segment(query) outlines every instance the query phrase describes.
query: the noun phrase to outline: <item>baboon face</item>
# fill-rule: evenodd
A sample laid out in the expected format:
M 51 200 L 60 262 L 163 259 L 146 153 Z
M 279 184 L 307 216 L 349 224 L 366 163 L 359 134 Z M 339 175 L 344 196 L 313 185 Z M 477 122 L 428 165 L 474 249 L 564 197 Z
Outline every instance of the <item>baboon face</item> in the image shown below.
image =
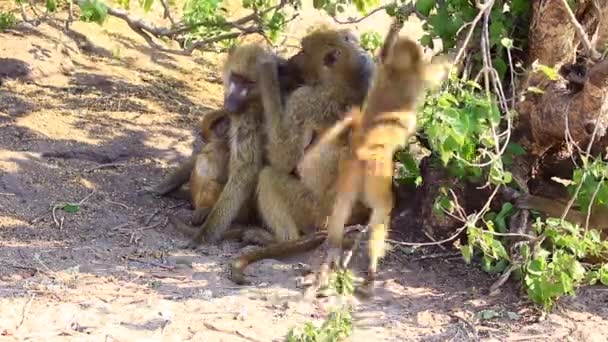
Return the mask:
M 262 46 L 255 44 L 247 44 L 233 47 L 229 52 L 224 71 L 224 87 L 225 91 L 224 102 L 224 106 L 226 110 L 232 113 L 240 113 L 245 109 L 250 101 L 255 100 L 259 100 L 260 96 L 259 88 L 257 84 L 258 78 L 256 64 L 263 59 L 273 59 L 276 61 L 277 71 L 281 92 L 289 92 L 303 84 L 302 71 L 297 63 L 293 63 L 292 58 L 286 60 L 272 53 Z
M 252 44 L 243 44 L 245 45 L 235 46 L 229 51 L 227 60 L 224 66 L 224 107 L 228 112 L 235 113 L 239 113 L 243 111 L 251 100 L 259 98 L 259 91 L 257 85 L 256 62 L 265 56 L 270 56 L 270 52 L 260 45 Z
M 374 69 L 374 63 L 372 57 L 360 47 L 358 38 L 348 30 L 319 30 L 308 35 L 302 39 L 301 51 L 292 58 L 292 62 L 301 70 L 302 76 L 308 85 L 318 82 L 333 82 L 344 83 L 354 88 L 359 88 L 363 93 L 367 92 Z

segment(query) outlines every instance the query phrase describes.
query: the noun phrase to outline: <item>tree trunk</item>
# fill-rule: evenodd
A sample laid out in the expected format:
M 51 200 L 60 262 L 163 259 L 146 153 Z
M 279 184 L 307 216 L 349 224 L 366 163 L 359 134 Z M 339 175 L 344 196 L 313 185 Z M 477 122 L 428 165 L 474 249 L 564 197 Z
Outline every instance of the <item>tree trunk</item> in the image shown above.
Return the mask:
M 544 165 L 539 165 L 538 174 L 534 166 L 546 153 L 558 153 L 560 158 L 568 158 L 580 150 L 585 151 L 595 130 L 594 151 L 603 151 L 608 140 L 604 138 L 608 124 L 608 117 L 606 95 L 608 95 L 608 61 L 593 62 L 585 58 L 585 51 L 577 51 L 581 45 L 574 24 L 568 20 L 569 16 L 566 7 L 561 0 L 534 0 L 532 7 L 533 13 L 530 25 L 529 46 L 527 53 L 529 66 L 536 61 L 540 64 L 560 69 L 560 76 L 555 80 L 550 80 L 544 73 L 531 71 L 524 77 L 518 90 L 525 96 L 515 107 L 520 116 L 516 126 L 516 139 L 531 154 L 518 162 L 519 166 L 514 172 L 525 182 L 541 173 Z M 608 42 L 608 20 L 598 25 L 599 12 L 608 16 L 608 6 L 604 4 L 599 9 L 595 8 L 591 1 L 581 1 L 576 12 L 579 21 L 590 37 L 597 30 L 598 47 Z M 544 90 L 543 95 L 527 91 L 531 86 Z

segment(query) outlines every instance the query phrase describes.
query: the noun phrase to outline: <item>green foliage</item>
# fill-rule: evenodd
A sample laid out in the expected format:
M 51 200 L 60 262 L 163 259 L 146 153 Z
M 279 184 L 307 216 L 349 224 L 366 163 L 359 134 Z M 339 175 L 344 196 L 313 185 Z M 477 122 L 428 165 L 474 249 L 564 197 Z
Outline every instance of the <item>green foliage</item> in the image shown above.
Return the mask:
M 395 178 L 398 183 L 405 184 L 413 184 L 419 187 L 422 183 L 422 177 L 420 171 L 418 162 L 411 153 L 405 150 L 402 150 L 397 152 L 395 156 L 397 163 L 396 162 L 397 168 Z
M 606 208 L 600 210 L 608 210 L 608 185 L 606 181 L 608 180 L 608 163 L 598 159 L 589 164 L 588 159 L 583 159 L 584 164 L 583 168 L 579 168 L 574 171 L 572 182 L 568 189 L 572 195 L 576 193 L 576 189 L 580 186 L 577 198 L 577 203 L 583 212 L 587 214 L 590 205 L 596 205 L 602 208 Z
M 536 219 L 533 227 L 539 243 L 524 243 L 519 245 L 519 253 L 522 258 L 518 272 L 527 294 L 531 300 L 541 305 L 547 310 L 551 309 L 557 299 L 565 295 L 574 295 L 576 287 L 586 283 L 591 284 L 598 282 L 608 284 L 608 268 L 606 264 L 598 266 L 585 266 L 579 260 L 588 257 L 598 257 L 608 252 L 608 241 L 602 241 L 599 232 L 595 230 L 586 231 L 580 227 L 555 218 L 550 218 L 546 220 Z M 514 213 L 511 203 L 505 203 L 499 213 L 490 212 L 484 218 L 484 229 L 471 224 L 467 230 L 468 244 L 460 248 L 466 262 L 471 262 L 476 253 L 480 255 L 482 267 L 486 272 L 493 273 L 503 271 L 511 261 L 505 248 L 506 240 L 494 234 L 507 232 L 506 219 Z
M 336 293 L 340 295 L 350 295 L 354 293 L 354 275 L 350 269 L 339 269 L 332 273 L 329 285 L 330 288 Z
M 100 25 L 105 21 L 107 17 L 108 9 L 107 5 L 101 0 L 80 0 L 79 4 L 81 11 L 81 20 L 85 22 L 94 22 Z
M 73 213 L 78 212 L 80 208 L 79 205 L 73 204 L 65 204 L 62 208 L 62 210 L 69 213 Z
M 145 12 L 149 12 L 151 9 L 152 5 L 154 1 L 155 0 L 139 0 L 139 5 L 143 8 Z
M 183 19 L 186 25 L 190 28 L 185 37 L 185 45 L 189 46 L 191 42 L 200 39 L 207 39 L 224 33 L 229 29 L 225 27 L 226 21 L 226 10 L 221 6 L 222 0 L 187 0 L 184 5 L 184 13 Z M 229 41 L 227 44 L 233 43 Z
M 130 0 L 115 0 L 115 3 L 119 6 L 125 9 L 129 9 L 130 7 Z
M 374 31 L 367 31 L 363 33 L 362 33 L 360 38 L 361 42 L 361 46 L 367 51 L 374 54 L 377 49 L 381 46 L 383 42 L 383 38 L 382 37 L 378 32 Z
M 429 142 L 432 152 L 454 176 L 466 178 L 473 181 L 479 180 L 482 175 L 483 169 L 475 164 L 491 160 L 489 172 L 490 180 L 493 184 L 507 184 L 511 182 L 511 174 L 505 171 L 501 158 L 496 157 L 496 141 L 494 134 L 502 118 L 495 100 L 479 93 L 480 86 L 472 81 L 464 82 L 456 79 L 452 79 L 449 86 L 440 92 L 427 97 L 423 109 L 419 111 L 419 126 Z
M 313 0 L 313 5 L 315 9 L 319 9 L 323 10 L 331 16 L 336 16 L 337 14 L 345 12 L 346 8 L 350 6 L 350 5 L 354 5 L 359 13 L 365 13 L 374 7 L 378 6 L 380 0 L 317 0 Z
M 594 230 L 585 231 L 579 227 L 566 222 L 562 222 L 558 219 L 548 219 L 544 222 L 539 219 L 534 223 L 534 228 L 539 235 L 545 237 L 546 241 L 535 253 L 530 253 L 529 248 L 521 252 L 526 261 L 522 268 L 524 283 L 528 296 L 534 301 L 549 309 L 553 306 L 555 300 L 564 295 L 574 295 L 576 287 L 582 285 L 584 281 L 593 282 L 595 278 L 601 280 L 603 265 L 598 270 L 585 268 L 578 259 L 588 256 L 596 256 L 603 252 L 608 252 L 608 242 L 601 241 L 599 233 Z
M 489 27 L 489 43 L 492 54 L 492 64 L 502 78 L 508 70 L 508 64 L 506 49 L 510 49 L 514 44 L 521 48 L 525 47 L 527 40 L 527 31 L 531 8 L 531 0 L 496 0 L 490 14 Z M 428 17 L 428 20 L 423 27 L 427 33 L 421 40 L 422 45 L 433 48 L 433 38 L 441 39 L 444 51 L 454 47 L 457 41 L 459 32 L 465 23 L 471 22 L 479 12 L 475 6 L 475 2 L 466 0 L 448 0 L 440 2 L 433 0 L 415 0 L 415 6 L 418 12 Z
M 57 1 L 55 0 L 46 0 L 46 8 L 48 12 L 52 13 L 56 11 L 57 9 Z
M 288 334 L 286 341 L 289 342 L 334 342 L 345 338 L 352 334 L 353 328 L 352 318 L 350 312 L 344 309 L 340 309 L 332 312 L 324 323 L 319 328 L 309 322 L 302 327 L 292 328 Z
M 17 19 L 12 12 L 6 12 L 0 11 L 0 30 L 5 30 L 11 28 L 17 23 Z

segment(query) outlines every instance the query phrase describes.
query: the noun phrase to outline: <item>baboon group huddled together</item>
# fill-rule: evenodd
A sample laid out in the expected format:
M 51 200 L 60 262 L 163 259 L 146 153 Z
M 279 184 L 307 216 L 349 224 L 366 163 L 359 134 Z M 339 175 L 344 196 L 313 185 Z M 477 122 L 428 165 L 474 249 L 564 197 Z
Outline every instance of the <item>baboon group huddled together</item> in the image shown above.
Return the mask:
M 317 247 L 327 239 L 330 247 L 327 259 L 321 266 L 313 289 L 326 284 L 328 270 L 333 266 L 346 266 L 349 255 L 341 259 L 344 225 L 370 222 L 368 289 L 372 290 L 378 261 L 383 255 L 393 201 L 392 186 L 393 154 L 415 130 L 417 102 L 429 84 L 437 84 L 446 73 L 445 65 L 426 63 L 418 43 L 398 35 L 403 23 L 396 21 L 391 28 L 375 63 L 370 55 L 362 49 L 356 36 L 348 30 L 318 29 L 302 38 L 300 51 L 288 59 L 281 58 L 259 44 L 244 44 L 231 48 L 223 68 L 224 107 L 205 115 L 200 126 L 204 146 L 151 190 L 162 196 L 177 191 L 186 183 L 194 210 L 191 227 L 172 217 L 175 226 L 192 233 L 191 247 L 232 238 L 263 245 L 260 249 L 240 255 L 231 262 L 231 280 L 241 284 L 246 283 L 244 268 L 250 263 L 264 258 L 290 255 Z M 252 228 L 251 224 L 268 228 Z

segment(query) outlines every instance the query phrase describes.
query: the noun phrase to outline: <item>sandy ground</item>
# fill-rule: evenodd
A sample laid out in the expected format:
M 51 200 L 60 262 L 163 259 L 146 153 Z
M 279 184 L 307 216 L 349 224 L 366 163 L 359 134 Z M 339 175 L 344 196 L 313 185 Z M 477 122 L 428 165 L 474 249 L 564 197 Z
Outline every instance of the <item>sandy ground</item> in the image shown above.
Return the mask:
M 226 278 L 226 262 L 244 247 L 232 241 L 194 251 L 182 249 L 188 239 L 167 223 L 166 214 L 176 214 L 186 221 L 191 213 L 188 204 L 168 198 L 159 199 L 138 193 L 143 187 L 154 183 L 200 144 L 193 125 L 207 110 L 220 106 L 221 94 L 217 55 L 207 54 L 192 58 L 171 56 L 153 51 L 123 23 L 112 19 L 104 25 L 76 23 L 68 34 L 44 23 L 35 29 L 0 33 L 0 155 L 0 341 L 281 341 L 293 325 L 323 321 L 332 302 L 320 300 L 313 303 L 299 302 L 296 281 L 308 257 L 264 261 L 250 267 L 248 273 L 254 286 L 236 286 Z M 378 292 L 372 300 L 355 302 L 354 319 L 355 331 L 350 341 L 607 341 L 608 292 L 599 286 L 582 289 L 577 298 L 562 300 L 553 314 L 543 315 L 520 296 L 514 284 L 508 284 L 497 297 L 488 297 L 487 290 L 494 279 L 439 249 L 440 257 L 425 257 L 419 252 L 410 256 L 396 248 L 382 266 Z M 80 203 L 77 213 L 61 210 L 65 203 Z M 396 214 L 405 223 L 412 213 L 404 209 Z M 393 229 L 416 234 L 415 227 L 397 226 Z

